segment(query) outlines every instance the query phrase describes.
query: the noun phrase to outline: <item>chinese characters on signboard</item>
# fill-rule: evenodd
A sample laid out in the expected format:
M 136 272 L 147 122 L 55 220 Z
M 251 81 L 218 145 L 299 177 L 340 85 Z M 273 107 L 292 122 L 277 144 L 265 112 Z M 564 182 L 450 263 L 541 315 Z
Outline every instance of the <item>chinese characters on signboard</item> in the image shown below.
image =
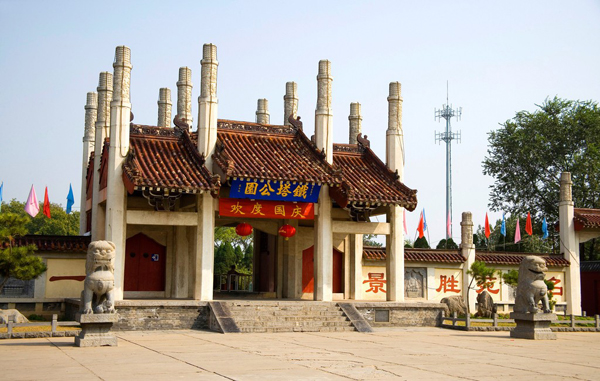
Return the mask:
M 370 292 L 376 293 L 380 292 L 386 293 L 385 288 L 386 280 L 384 280 L 384 273 L 373 273 L 369 272 L 367 280 L 363 281 L 363 284 L 368 284 L 370 288 L 365 291 Z
M 237 179 L 232 181 L 229 198 L 238 198 L 260 200 L 278 200 L 296 202 L 303 202 L 314 203 L 318 202 L 318 198 L 321 185 L 301 183 L 291 184 L 293 183 L 278 181 L 265 181 L 261 182 L 256 180 L 244 179 Z
M 291 219 L 314 219 L 314 204 L 310 203 L 300 203 L 269 201 L 261 201 L 257 200 L 253 201 L 241 199 L 219 198 L 219 214 L 222 216 L 250 218 L 268 218 Z

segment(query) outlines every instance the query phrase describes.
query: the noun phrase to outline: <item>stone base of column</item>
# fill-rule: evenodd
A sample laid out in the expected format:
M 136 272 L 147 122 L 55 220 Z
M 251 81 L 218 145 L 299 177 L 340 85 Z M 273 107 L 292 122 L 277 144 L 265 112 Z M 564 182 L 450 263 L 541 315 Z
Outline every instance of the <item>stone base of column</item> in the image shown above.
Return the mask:
M 76 319 L 80 324 L 82 329 L 79 336 L 75 337 L 75 346 L 80 347 L 117 346 L 117 338 L 111 331 L 112 325 L 118 321 L 118 314 L 114 313 L 115 314 L 77 314 Z
M 552 332 L 550 328 L 550 324 L 557 319 L 556 314 L 550 313 L 539 313 L 535 314 L 529 313 L 522 313 L 510 312 L 510 318 L 515 320 L 516 324 L 515 329 L 510 332 L 510 337 L 537 340 L 556 340 L 556 333 Z

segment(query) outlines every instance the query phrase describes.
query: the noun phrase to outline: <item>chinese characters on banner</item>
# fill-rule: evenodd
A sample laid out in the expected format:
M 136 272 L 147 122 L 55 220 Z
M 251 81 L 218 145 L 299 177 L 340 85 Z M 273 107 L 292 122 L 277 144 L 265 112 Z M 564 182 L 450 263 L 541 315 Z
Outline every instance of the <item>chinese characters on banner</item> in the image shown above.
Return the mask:
M 299 183 L 293 184 L 288 182 L 274 181 L 265 181 L 261 182 L 256 180 L 244 179 L 237 179 L 232 181 L 229 198 L 240 198 L 258 200 L 278 200 L 296 202 L 303 202 L 314 203 L 318 202 L 318 197 L 322 185 Z
M 263 201 L 257 200 L 253 201 L 241 199 L 219 198 L 219 212 L 220 216 L 251 218 L 267 218 L 290 219 L 305 219 L 309 220 L 314 219 L 314 204 L 310 203 L 299 203 L 276 201 Z

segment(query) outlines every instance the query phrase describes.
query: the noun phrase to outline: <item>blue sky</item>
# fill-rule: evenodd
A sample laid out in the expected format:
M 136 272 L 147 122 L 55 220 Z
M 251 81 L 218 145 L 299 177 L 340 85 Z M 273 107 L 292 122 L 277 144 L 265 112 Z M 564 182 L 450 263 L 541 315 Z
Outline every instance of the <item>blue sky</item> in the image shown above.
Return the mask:
M 446 99 L 446 80 L 450 88 L 450 103 L 463 108 L 463 120 L 453 123 L 453 130 L 462 132 L 462 143 L 453 145 L 453 217 L 455 238 L 459 237 L 461 212 L 473 211 L 475 224 L 483 225 L 493 179 L 482 175 L 481 164 L 487 149 L 487 134 L 520 110 L 533 110 L 548 97 L 598 101 L 600 49 L 600 1 L 516 1 L 494 2 L 464 1 L 374 1 L 313 1 L 293 2 L 271 1 L 109 1 L 95 2 L 63 1 L 0 1 L 0 133 L 0 181 L 4 182 L 4 200 L 25 200 L 32 183 L 40 196 L 48 185 L 51 201 L 65 204 L 69 183 L 73 183 L 77 207 L 79 198 L 85 94 L 96 89 L 99 71 L 111 71 L 116 45 L 128 45 L 132 50 L 132 103 L 136 123 L 156 124 L 158 88 L 171 87 L 174 101 L 179 66 L 192 67 L 194 100 L 199 94 L 200 61 L 204 42 L 218 46 L 218 93 L 220 118 L 254 121 L 257 98 L 268 98 L 272 123 L 282 123 L 285 81 L 298 82 L 299 108 L 308 135 L 313 134 L 316 99 L 316 78 L 319 59 L 332 61 L 333 90 L 334 142 L 347 142 L 349 103 L 362 103 L 363 128 L 377 154 L 384 159 L 388 83 L 401 81 L 406 155 L 405 184 L 418 190 L 419 209 L 425 208 L 433 244 L 445 236 L 445 147 L 434 143 L 434 132 L 443 130 L 445 125 L 434 120 L 434 108 L 440 108 Z M 408 212 L 409 237 L 413 238 L 419 216 Z M 502 213 L 490 213 L 490 221 L 495 221 Z M 197 104 L 193 104 L 193 116 L 197 120 Z

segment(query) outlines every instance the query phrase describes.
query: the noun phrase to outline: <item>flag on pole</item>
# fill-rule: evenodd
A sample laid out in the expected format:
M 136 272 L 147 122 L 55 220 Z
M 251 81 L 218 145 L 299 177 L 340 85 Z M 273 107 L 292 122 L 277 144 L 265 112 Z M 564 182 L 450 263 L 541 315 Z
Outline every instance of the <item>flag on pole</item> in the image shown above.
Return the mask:
M 71 209 L 74 203 L 74 198 L 71 183 L 70 185 L 70 189 L 67 198 L 66 212 L 67 214 L 71 213 Z
M 423 224 L 423 230 L 427 230 L 427 226 L 425 212 L 424 207 L 422 212 Z
M 39 204 L 35 191 L 34 186 L 32 185 L 27 201 L 25 205 L 24 209 L 30 216 L 35 217 L 39 212 Z
M 489 239 L 491 232 L 489 222 L 488 215 L 486 211 L 485 226 L 485 237 Z
M 50 205 L 48 194 L 48 190 L 46 186 L 45 191 L 43 209 L 43 214 L 47 216 L 49 218 L 51 218 Z
M 451 232 L 451 214 L 452 213 L 448 212 L 447 225 L 447 235 L 450 239 L 452 235 Z
M 526 225 L 525 229 L 526 233 L 530 235 L 530 236 L 533 234 L 531 217 L 529 212 L 528 212 L 526 221 Z
M 503 216 L 501 228 L 501 233 L 505 238 L 506 236 L 506 226 L 505 215 L 503 212 Z
M 1 185 L 0 183 L 0 213 L 1 211 L 2 200 L 3 196 L 2 198 L 3 188 L 3 181 Z
M 514 243 L 518 243 L 521 239 L 520 228 L 519 219 L 517 218 Z
M 543 218 L 542 227 L 543 237 L 541 238 L 545 239 L 548 238 L 548 231 L 546 218 L 545 217 Z
M 424 236 L 424 231 L 425 227 L 424 220 L 424 215 L 422 211 L 420 218 L 419 224 L 418 225 L 417 230 L 419 233 L 419 238 L 423 238 Z

